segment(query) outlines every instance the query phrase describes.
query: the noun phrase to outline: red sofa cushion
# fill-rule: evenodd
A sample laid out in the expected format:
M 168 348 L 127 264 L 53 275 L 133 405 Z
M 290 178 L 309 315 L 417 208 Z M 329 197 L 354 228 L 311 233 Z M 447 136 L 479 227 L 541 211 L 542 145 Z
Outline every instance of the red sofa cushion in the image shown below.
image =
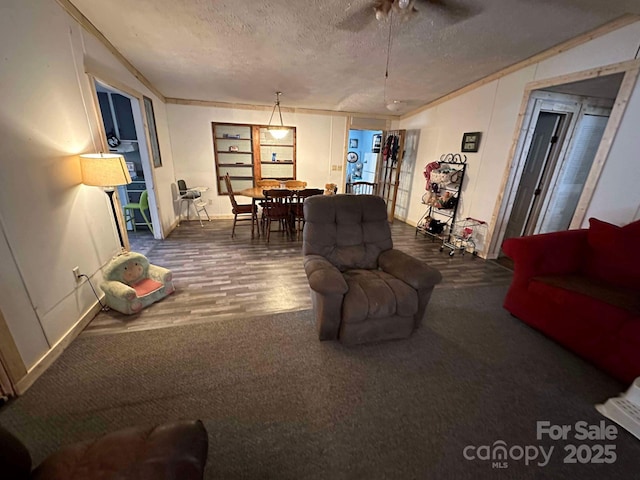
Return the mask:
M 637 290 L 616 286 L 593 279 L 584 275 L 574 274 L 568 274 L 566 275 L 555 275 L 532 277 L 531 282 L 532 287 L 536 281 L 537 282 L 561 289 L 580 294 L 598 301 L 626 310 L 630 313 L 640 317 L 640 294 Z
M 587 238 L 587 253 L 583 267 L 583 272 L 590 277 L 618 286 L 640 290 L 640 220 L 622 227 L 617 226 L 591 217 Z
M 154 280 L 150 278 L 146 278 L 131 286 L 135 291 L 138 298 L 145 296 L 158 290 L 164 286 L 163 284 Z

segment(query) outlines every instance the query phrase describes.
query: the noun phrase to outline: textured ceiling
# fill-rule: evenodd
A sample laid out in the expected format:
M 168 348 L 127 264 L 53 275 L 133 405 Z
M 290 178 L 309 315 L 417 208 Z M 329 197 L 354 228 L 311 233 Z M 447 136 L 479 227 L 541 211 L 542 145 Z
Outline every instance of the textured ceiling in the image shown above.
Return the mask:
M 452 22 L 437 6 L 415 2 L 420 12 L 402 23 L 397 16 L 392 24 L 390 63 L 385 97 L 385 73 L 389 26 L 374 19 L 357 32 L 344 27 L 353 27 L 353 16 L 374 15 L 371 0 L 73 0 L 71 1 L 139 71 L 165 96 L 174 98 L 265 105 L 273 103 L 275 90 L 283 91 L 282 106 L 390 115 L 385 105 L 395 100 L 402 102 L 396 115 L 412 110 L 499 70 L 599 26 L 626 13 L 640 13 L 640 1 L 633 0 L 442 0 L 446 4 L 465 7 L 468 15 L 464 20 Z

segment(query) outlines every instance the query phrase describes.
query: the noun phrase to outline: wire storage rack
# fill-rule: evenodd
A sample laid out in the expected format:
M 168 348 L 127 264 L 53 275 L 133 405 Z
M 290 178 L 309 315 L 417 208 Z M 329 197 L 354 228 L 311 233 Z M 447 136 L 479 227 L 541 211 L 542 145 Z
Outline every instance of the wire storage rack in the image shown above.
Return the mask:
M 416 235 L 420 232 L 426 236 L 431 237 L 433 241 L 448 241 L 452 227 L 456 222 L 456 218 L 460 201 L 461 192 L 465 176 L 467 159 L 464 155 L 449 153 L 441 156 L 439 162 L 434 162 L 425 168 L 425 176 L 427 180 L 427 193 L 423 196 L 422 203 L 426 206 L 426 210 L 418 222 L 416 228 Z M 426 172 L 430 165 L 437 165 L 436 169 Z
M 470 217 L 467 217 L 458 221 L 453 224 L 449 235 L 443 241 L 440 251 L 444 251 L 445 247 L 449 249 L 449 256 L 454 256 L 457 249 L 463 256 L 466 252 L 470 252 L 474 257 L 478 255 L 476 249 L 477 243 L 476 239 L 479 235 L 486 239 L 487 222 Z

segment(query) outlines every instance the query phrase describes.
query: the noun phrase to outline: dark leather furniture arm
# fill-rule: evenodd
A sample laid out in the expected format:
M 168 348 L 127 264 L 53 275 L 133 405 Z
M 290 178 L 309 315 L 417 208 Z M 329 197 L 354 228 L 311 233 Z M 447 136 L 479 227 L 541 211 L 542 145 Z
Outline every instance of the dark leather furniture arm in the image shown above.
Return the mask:
M 103 478 L 116 478 L 120 480 L 202 480 L 208 452 L 208 438 L 206 430 L 202 422 L 198 421 L 179 421 L 153 427 L 134 427 L 109 433 L 99 438 L 66 446 L 53 453 L 31 472 L 30 454 L 15 436 L 0 427 L 0 458 L 13 458 L 8 467 L 9 478 L 17 480 L 91 480 Z

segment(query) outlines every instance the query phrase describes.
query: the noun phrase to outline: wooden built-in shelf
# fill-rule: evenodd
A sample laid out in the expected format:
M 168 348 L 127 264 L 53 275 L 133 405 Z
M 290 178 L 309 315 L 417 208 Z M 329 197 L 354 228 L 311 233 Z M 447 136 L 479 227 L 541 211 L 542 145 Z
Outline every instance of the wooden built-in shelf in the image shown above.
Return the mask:
M 255 181 L 263 177 L 270 178 L 277 178 L 283 180 L 296 178 L 296 127 L 287 127 L 289 131 L 284 139 L 280 140 L 274 139 L 268 134 L 266 125 L 259 125 L 224 123 L 212 123 L 214 150 L 218 191 L 219 195 L 226 195 L 226 187 L 223 176 L 228 173 L 232 182 L 232 188 L 237 191 L 255 186 Z M 270 162 L 272 154 L 288 159 Z M 242 147 L 244 151 L 228 151 L 229 147 Z M 237 155 L 243 162 L 235 163 L 232 155 Z M 235 135 L 241 135 L 240 137 L 226 136 L 222 134 Z

